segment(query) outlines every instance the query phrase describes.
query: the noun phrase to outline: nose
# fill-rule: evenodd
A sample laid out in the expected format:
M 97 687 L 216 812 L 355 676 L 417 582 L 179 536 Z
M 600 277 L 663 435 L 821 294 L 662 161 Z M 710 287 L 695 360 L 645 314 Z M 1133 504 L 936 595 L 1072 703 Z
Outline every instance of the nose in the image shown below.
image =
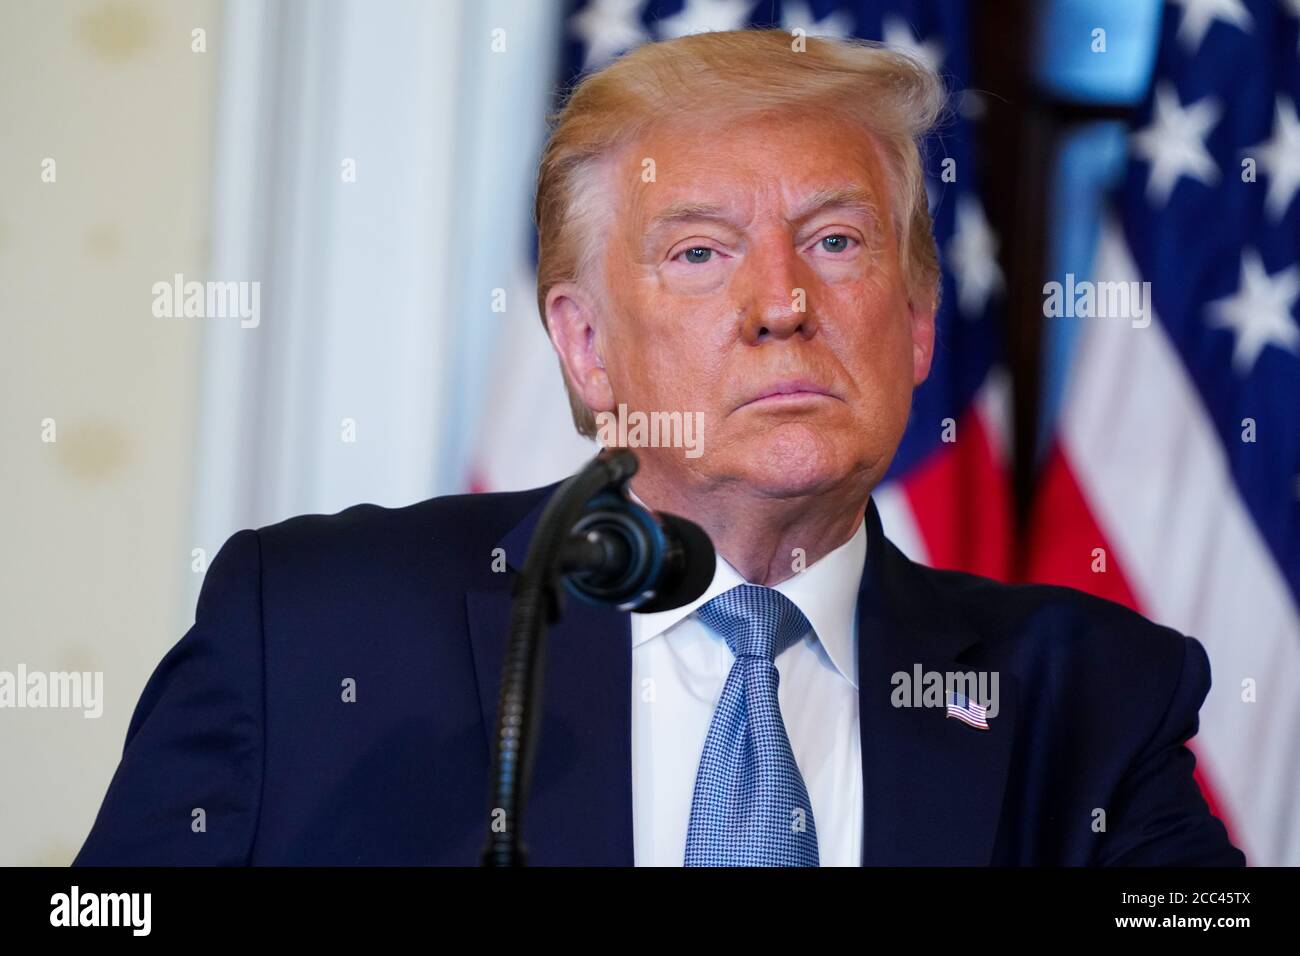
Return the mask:
M 818 323 L 810 301 L 812 276 L 794 248 L 788 233 L 767 238 L 752 248 L 743 266 L 741 306 L 743 318 L 742 337 L 747 344 L 754 345 L 771 340 L 784 340 L 797 335 L 807 339 L 816 334 Z

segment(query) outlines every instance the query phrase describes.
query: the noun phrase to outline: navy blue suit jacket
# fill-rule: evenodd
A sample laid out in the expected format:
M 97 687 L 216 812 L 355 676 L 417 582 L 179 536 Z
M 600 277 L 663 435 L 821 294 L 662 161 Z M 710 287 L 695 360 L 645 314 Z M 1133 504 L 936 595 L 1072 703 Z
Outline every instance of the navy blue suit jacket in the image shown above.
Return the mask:
M 491 734 L 510 611 L 510 587 L 550 487 L 519 493 L 443 497 L 393 511 L 365 504 L 332 516 L 306 516 L 232 536 L 208 569 L 192 629 L 168 652 L 147 683 L 130 723 L 124 753 L 77 865 L 194 864 L 477 864 L 486 833 Z M 864 862 L 869 865 L 1239 865 L 1244 861 L 1199 793 L 1188 748 L 1211 678 L 1202 645 L 1114 604 L 1055 586 L 1011 586 L 913 564 L 886 539 L 873 504 L 867 510 L 868 550 L 858 598 L 860 714 L 864 807 Z M 545 708 L 524 832 L 532 864 L 633 864 L 630 623 L 627 614 L 570 602 L 548 641 Z M 1001 709 L 986 732 L 946 717 L 944 708 L 892 706 L 893 673 L 997 670 Z M 492 570 L 497 547 L 504 549 L 511 571 Z M 347 679 L 355 681 L 355 703 L 342 699 Z

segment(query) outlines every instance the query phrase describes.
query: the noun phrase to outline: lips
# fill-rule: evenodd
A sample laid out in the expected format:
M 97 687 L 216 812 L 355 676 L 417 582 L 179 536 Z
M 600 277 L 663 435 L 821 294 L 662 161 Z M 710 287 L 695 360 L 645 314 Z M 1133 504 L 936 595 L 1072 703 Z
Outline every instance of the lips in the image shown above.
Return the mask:
M 780 404 L 796 404 L 821 398 L 838 398 L 829 389 L 808 379 L 793 378 L 779 380 L 767 385 L 740 404 L 738 408 L 749 406 L 759 403 L 775 405 Z

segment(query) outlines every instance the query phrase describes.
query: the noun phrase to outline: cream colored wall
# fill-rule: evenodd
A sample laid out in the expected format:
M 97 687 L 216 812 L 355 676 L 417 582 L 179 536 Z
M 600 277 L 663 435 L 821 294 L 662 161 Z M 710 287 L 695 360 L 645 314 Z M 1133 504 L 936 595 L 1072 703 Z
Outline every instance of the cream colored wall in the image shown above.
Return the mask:
M 68 864 L 80 848 L 120 754 L 130 713 L 149 673 L 193 618 L 186 593 L 200 319 L 158 319 L 151 314 L 152 284 L 180 272 L 201 278 L 205 268 L 219 9 L 217 0 L 8 0 L 0 6 L 0 445 L 0 669 L 104 671 L 103 717 L 86 720 L 79 711 L 0 709 L 0 864 Z M 207 53 L 191 52 L 193 29 L 206 29 Z M 42 442 L 42 419 L 55 419 L 57 441 Z M 42 161 L 55 159 L 57 181 L 42 183 Z

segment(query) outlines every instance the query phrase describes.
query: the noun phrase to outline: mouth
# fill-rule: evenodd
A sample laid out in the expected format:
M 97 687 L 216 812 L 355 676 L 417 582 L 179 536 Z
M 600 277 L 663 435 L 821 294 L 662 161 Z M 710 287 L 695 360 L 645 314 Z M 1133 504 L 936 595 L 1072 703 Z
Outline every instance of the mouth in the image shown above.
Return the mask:
M 737 409 L 756 406 L 773 407 L 789 407 L 813 404 L 823 401 L 839 399 L 830 390 L 807 379 L 787 379 L 778 381 L 766 386 L 759 392 L 740 404 Z

